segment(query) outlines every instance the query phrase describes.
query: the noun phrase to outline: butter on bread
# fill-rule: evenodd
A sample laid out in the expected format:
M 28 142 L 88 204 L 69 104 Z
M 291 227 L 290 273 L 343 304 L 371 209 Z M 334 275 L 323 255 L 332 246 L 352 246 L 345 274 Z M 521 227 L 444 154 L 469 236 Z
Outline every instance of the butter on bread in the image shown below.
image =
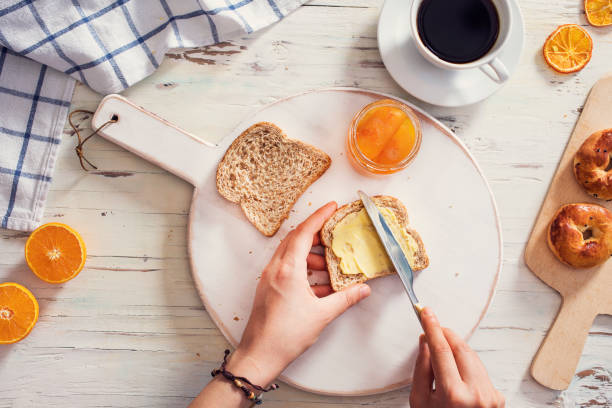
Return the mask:
M 289 215 L 291 209 L 303 192 L 328 169 L 332 159 L 323 151 L 300 141 L 289 139 L 280 128 L 270 122 L 260 122 L 251 126 L 233 141 L 218 166 L 216 174 L 216 184 L 219 194 L 231 202 L 238 203 L 249 221 L 264 235 L 273 236 L 278 230 L 283 222 Z
M 326 222 L 323 226 L 320 233 L 322 245 L 325 247 L 325 256 L 330 279 L 331 288 L 335 291 L 339 291 L 353 284 L 364 282 L 371 279 L 389 275 L 395 273 L 395 269 L 391 268 L 383 271 L 370 278 L 362 273 L 356 274 L 346 274 L 342 272 L 340 265 L 341 260 L 336 255 L 332 248 L 335 227 L 346 217 L 350 214 L 356 213 L 360 211 L 364 208 L 360 199 L 339 208 Z M 396 198 L 388 196 L 375 196 L 371 198 L 379 209 L 388 209 L 392 211 L 399 224 L 416 242 L 418 248 L 411 263 L 413 270 L 417 271 L 426 268 L 429 264 L 429 260 L 422 240 L 419 234 L 414 230 L 409 227 L 408 215 L 406 209 L 402 203 Z

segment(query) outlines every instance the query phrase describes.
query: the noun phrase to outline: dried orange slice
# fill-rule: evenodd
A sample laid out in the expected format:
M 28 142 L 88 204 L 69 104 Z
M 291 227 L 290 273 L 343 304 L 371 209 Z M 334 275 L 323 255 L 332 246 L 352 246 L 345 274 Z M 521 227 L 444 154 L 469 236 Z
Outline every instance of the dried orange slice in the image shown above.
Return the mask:
M 590 61 L 592 52 L 593 44 L 591 37 L 582 27 L 574 24 L 566 24 L 558 27 L 547 39 L 543 48 L 543 54 L 546 61 L 553 69 L 561 73 L 571 73 L 581 70 Z
M 49 223 L 41 226 L 32 232 L 25 246 L 25 255 L 28 266 L 40 279 L 50 283 L 63 283 L 75 277 L 83 268 L 86 258 L 86 247 L 80 235 L 67 225 L 59 223 Z
M 28 335 L 36 323 L 39 315 L 39 305 L 32 293 L 26 288 L 16 283 L 0 283 L 0 344 L 8 344 L 18 342 Z
M 594 26 L 607 26 L 612 24 L 612 0 L 585 0 L 584 5 L 586 16 L 589 23 Z

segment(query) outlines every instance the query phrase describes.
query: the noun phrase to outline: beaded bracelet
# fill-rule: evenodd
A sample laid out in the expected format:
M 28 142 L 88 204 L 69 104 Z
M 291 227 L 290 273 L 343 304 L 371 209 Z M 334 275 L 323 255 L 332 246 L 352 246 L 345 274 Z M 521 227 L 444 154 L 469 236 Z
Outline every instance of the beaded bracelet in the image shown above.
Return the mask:
M 236 376 L 225 369 L 227 363 L 227 359 L 230 353 L 230 349 L 226 349 L 224 353 L 223 363 L 219 369 L 216 369 L 211 372 L 211 376 L 214 377 L 220 374 L 231 382 L 242 391 L 248 400 L 253 401 L 257 406 L 263 403 L 262 399 L 255 395 L 255 393 L 247 387 L 244 383 L 248 384 L 252 388 L 261 392 L 267 392 L 275 390 L 279 388 L 278 384 L 273 384 L 266 388 L 254 384 L 244 377 Z

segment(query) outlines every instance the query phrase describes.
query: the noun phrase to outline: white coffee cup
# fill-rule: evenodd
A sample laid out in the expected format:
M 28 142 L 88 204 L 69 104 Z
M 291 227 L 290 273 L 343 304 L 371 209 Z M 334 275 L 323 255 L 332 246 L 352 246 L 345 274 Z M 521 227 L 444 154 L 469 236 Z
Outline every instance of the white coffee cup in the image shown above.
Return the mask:
M 424 0 L 413 0 L 411 11 L 411 27 L 412 33 L 417 49 L 424 58 L 433 64 L 439 67 L 450 70 L 460 70 L 478 68 L 495 82 L 502 83 L 506 81 L 509 77 L 509 72 L 498 56 L 508 40 L 511 31 L 512 19 L 510 0 L 490 0 L 496 8 L 499 19 L 499 27 L 498 36 L 495 42 L 491 48 L 485 55 L 478 59 L 467 63 L 454 63 L 443 60 L 432 52 L 422 41 L 418 31 L 418 14 L 419 8 Z

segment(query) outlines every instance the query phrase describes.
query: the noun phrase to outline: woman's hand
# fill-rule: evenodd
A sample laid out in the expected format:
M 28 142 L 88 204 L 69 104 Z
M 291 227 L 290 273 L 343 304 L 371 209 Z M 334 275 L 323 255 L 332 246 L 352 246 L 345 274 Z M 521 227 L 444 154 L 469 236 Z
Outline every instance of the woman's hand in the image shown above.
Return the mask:
M 436 316 L 431 309 L 425 308 L 421 313 L 421 317 L 425 334 L 421 336 L 419 344 L 419 353 L 414 371 L 413 382 L 410 398 L 410 407 L 417 408 L 502 408 L 506 405 L 502 394 L 494 388 L 482 363 L 474 351 L 457 334 L 446 328 L 441 328 Z M 435 390 L 432 388 L 435 379 Z
M 263 273 L 257 288 L 252 311 L 240 344 L 232 356 L 227 369 L 237 375 L 243 376 L 255 383 L 266 385 L 271 382 L 294 360 L 313 344 L 326 326 L 346 310 L 370 294 L 370 287 L 364 284 L 355 285 L 335 294 L 329 285 L 319 286 L 310 286 L 307 277 L 307 269 L 326 271 L 324 256 L 310 253 L 312 246 L 319 244 L 319 232 L 325 221 L 333 214 L 337 207 L 336 203 L 331 202 L 319 209 L 283 239 Z

